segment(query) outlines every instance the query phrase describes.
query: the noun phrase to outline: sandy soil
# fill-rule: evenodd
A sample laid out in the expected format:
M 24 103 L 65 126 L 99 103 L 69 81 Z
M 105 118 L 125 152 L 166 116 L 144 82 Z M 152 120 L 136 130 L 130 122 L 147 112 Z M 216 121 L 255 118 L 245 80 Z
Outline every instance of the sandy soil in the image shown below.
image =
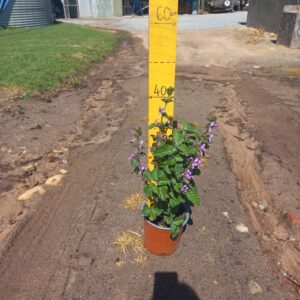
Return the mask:
M 123 207 L 124 199 L 141 189 L 140 183 L 129 171 L 127 159 L 130 149 L 128 142 L 130 128 L 146 122 L 147 108 L 147 53 L 137 38 L 123 43 L 119 49 L 102 64 L 95 65 L 88 73 L 81 87 L 62 91 L 55 95 L 46 95 L 24 102 L 7 101 L 1 103 L 1 172 L 0 235 L 1 239 L 0 288 L 0 299 L 166 299 L 166 294 L 182 299 L 183 292 L 190 299 L 295 299 L 299 277 L 299 243 L 296 226 L 289 227 L 285 213 L 290 210 L 297 215 L 299 209 L 298 188 L 299 160 L 296 152 L 299 147 L 299 83 L 297 78 L 288 78 L 288 71 L 299 59 L 298 53 L 273 45 L 268 38 L 252 33 L 242 35 L 235 29 L 214 32 L 218 38 L 211 39 L 212 31 L 179 35 L 176 92 L 176 113 L 203 125 L 210 111 L 218 115 L 220 124 L 208 167 L 199 181 L 203 202 L 202 207 L 193 212 L 193 225 L 188 226 L 176 255 L 169 257 L 156 257 L 143 253 L 139 258 L 132 250 L 124 256 L 114 244 L 117 236 L 128 229 L 142 235 L 142 221 L 138 210 L 131 211 Z M 45 195 L 36 194 L 27 201 L 16 200 L 18 196 L 33 186 L 43 186 Z M 56 186 L 45 186 L 45 180 L 62 169 L 68 170 L 62 183 Z M 249 228 L 250 233 L 241 233 L 235 227 L 242 223 Z M 261 288 L 253 288 L 253 281 Z M 290 53 L 289 59 L 281 53 Z

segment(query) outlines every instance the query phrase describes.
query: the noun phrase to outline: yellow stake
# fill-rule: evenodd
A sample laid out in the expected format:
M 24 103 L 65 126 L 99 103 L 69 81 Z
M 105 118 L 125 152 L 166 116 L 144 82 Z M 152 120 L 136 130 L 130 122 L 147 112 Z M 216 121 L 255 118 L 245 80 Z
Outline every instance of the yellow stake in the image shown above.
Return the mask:
M 167 95 L 167 88 L 171 87 L 175 87 L 176 46 L 177 23 L 178 19 L 178 0 L 150 0 L 149 7 L 149 105 L 148 109 L 149 113 L 148 120 L 148 124 L 151 124 L 157 120 L 160 121 L 159 106 L 164 107 L 164 103 L 160 100 Z M 155 135 L 158 129 L 150 129 L 148 132 L 148 146 L 151 146 L 153 142 L 151 135 Z M 173 117 L 174 111 L 174 103 L 169 103 L 167 109 L 167 114 Z M 151 171 L 153 168 L 151 153 L 148 151 L 148 166 Z

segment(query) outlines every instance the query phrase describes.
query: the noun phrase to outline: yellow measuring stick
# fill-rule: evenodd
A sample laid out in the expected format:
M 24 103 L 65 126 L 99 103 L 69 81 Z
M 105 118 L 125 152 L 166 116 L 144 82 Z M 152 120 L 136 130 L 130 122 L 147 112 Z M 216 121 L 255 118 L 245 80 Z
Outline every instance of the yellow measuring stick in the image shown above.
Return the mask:
M 178 16 L 178 0 L 150 0 L 149 3 L 149 104 L 148 109 L 149 113 L 148 118 L 148 124 L 151 124 L 157 120 L 160 121 L 159 107 L 164 107 L 164 103 L 161 99 L 167 95 L 167 88 L 175 86 L 176 47 L 176 40 Z M 151 146 L 153 142 L 151 135 L 155 135 L 158 129 L 150 129 L 148 132 L 148 146 Z M 167 109 L 167 114 L 173 117 L 174 111 L 174 103 L 169 103 Z M 151 153 L 148 151 L 148 166 L 151 171 L 153 168 Z

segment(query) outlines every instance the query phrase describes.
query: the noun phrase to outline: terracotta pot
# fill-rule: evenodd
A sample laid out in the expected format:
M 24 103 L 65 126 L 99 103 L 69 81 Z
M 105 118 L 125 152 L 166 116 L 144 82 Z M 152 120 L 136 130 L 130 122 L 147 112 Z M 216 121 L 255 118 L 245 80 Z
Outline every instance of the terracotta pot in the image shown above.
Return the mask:
M 169 228 L 162 227 L 155 224 L 144 218 L 144 247 L 151 253 L 157 255 L 170 255 L 175 252 L 179 243 L 184 227 L 187 223 L 189 218 L 189 212 L 184 212 L 185 220 L 181 227 L 180 231 L 178 235 L 175 239 L 171 239 L 170 230 Z

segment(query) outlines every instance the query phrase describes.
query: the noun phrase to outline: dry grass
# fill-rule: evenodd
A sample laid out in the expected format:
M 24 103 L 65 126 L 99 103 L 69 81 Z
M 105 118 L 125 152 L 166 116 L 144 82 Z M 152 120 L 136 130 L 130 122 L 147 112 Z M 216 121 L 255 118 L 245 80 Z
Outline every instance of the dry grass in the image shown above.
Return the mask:
M 128 230 L 127 231 L 122 233 L 118 235 L 114 243 L 115 246 L 124 254 L 126 254 L 132 251 L 136 254 L 140 254 L 144 253 L 144 249 L 142 236 L 135 232 Z
M 300 77 L 300 67 L 296 68 L 293 68 L 288 70 L 288 72 L 289 76 L 296 77 Z
M 143 245 L 143 239 L 141 235 L 133 231 L 129 230 L 118 235 L 114 243 L 115 246 L 121 251 L 123 255 L 128 255 L 131 263 L 142 265 L 144 265 L 148 262 L 149 258 L 145 253 L 145 249 Z M 118 268 L 122 267 L 125 265 L 125 261 L 118 258 L 115 263 Z
M 201 168 L 206 168 L 208 165 L 208 155 L 207 153 L 205 157 L 201 157 Z
M 260 28 L 258 29 L 253 29 L 251 33 L 247 42 L 247 44 L 255 45 L 262 41 L 264 37 L 265 31 L 265 29 L 264 28 Z
M 149 258 L 147 258 L 149 257 L 142 254 L 138 255 L 134 260 L 134 261 L 136 264 L 145 265 L 148 261 Z
M 265 29 L 263 28 L 258 28 L 260 29 L 256 29 L 255 28 L 254 33 L 257 37 L 262 38 L 263 37 L 265 33 Z
M 253 28 L 244 28 L 236 31 L 236 38 L 239 40 L 246 40 L 246 43 L 249 44 L 255 45 L 263 41 L 264 40 L 276 40 L 277 36 L 275 34 L 268 32 L 266 32 L 264 28 L 255 29 Z
M 119 259 L 118 258 L 115 262 L 116 266 L 120 268 L 124 266 L 125 264 L 125 262 Z
M 140 208 L 144 200 L 144 195 L 141 193 L 137 193 L 133 194 L 126 199 L 124 204 L 124 208 L 135 209 Z

